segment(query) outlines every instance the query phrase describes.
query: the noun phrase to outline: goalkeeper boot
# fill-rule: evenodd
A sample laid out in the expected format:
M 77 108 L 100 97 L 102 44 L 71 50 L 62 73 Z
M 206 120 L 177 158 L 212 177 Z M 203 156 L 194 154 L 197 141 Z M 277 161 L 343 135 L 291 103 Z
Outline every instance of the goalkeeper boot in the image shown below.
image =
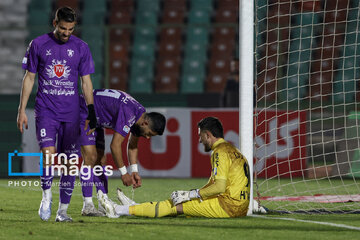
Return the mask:
M 117 197 L 121 204 L 124 205 L 130 205 L 128 206 L 136 205 L 137 203 L 125 195 L 120 188 L 117 188 Z
M 47 198 L 43 198 L 41 202 L 40 207 L 38 211 L 38 213 L 40 217 L 43 221 L 48 221 L 51 216 L 51 210 L 52 202 L 52 198 L 48 199 Z
M 106 210 L 105 209 L 101 204 L 100 200 L 98 200 L 98 211 L 104 216 L 106 216 Z
M 67 215 L 67 212 L 62 210 L 58 210 L 56 216 L 55 221 L 58 222 L 71 222 L 73 221 L 71 217 Z
M 105 214 L 97 210 L 93 204 L 86 204 L 84 203 L 81 213 L 82 216 L 89 216 L 98 217 L 105 216 Z
M 254 200 L 253 205 L 253 213 L 262 214 L 266 214 L 269 210 L 265 207 L 259 204 L 260 203 L 256 200 Z M 248 211 L 248 214 L 250 214 L 252 213 Z
M 105 210 L 106 214 L 107 217 L 111 218 L 115 218 L 119 217 L 117 216 L 115 211 L 114 204 L 107 196 L 106 197 L 100 189 L 97 194 L 98 194 L 98 199 L 100 203 Z

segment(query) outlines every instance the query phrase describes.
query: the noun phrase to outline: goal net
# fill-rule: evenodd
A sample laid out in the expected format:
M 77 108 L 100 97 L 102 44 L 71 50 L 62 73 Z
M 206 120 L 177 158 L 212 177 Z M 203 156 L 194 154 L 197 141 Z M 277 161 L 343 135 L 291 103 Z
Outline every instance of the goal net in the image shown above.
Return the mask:
M 263 206 L 278 212 L 319 213 L 337 213 L 360 212 L 360 96 L 359 88 L 360 66 L 360 9 L 359 0 L 255 0 L 255 74 L 254 155 L 255 163 L 254 196 Z

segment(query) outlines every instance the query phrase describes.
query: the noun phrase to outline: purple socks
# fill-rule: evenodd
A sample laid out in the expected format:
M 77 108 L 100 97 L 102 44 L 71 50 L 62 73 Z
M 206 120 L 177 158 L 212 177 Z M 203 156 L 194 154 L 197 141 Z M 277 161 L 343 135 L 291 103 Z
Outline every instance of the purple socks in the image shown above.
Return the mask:
M 83 198 L 84 197 L 92 197 L 93 181 L 94 176 L 93 173 L 93 169 L 87 166 L 83 166 L 81 171 L 80 178 L 82 189 Z
M 99 176 L 95 176 L 94 174 L 93 180 L 97 191 L 101 190 L 103 193 L 107 194 L 108 192 L 108 178 L 105 174 L 105 166 L 103 166 L 103 173 Z
M 50 189 L 52 184 L 53 178 L 53 176 L 51 170 L 51 166 L 49 167 L 43 167 L 43 174 L 40 178 L 41 182 L 41 186 L 43 190 L 45 190 Z
M 69 204 L 70 202 L 70 201 L 74 187 L 75 180 L 76 176 L 64 175 L 62 175 L 60 179 L 60 203 L 65 204 Z

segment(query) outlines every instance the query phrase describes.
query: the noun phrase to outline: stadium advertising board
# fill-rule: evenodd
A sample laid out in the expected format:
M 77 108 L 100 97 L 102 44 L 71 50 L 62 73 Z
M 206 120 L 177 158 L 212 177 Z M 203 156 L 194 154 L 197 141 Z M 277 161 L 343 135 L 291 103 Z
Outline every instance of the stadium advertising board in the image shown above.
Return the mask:
M 199 142 L 197 124 L 198 121 L 207 116 L 214 116 L 219 118 L 223 123 L 225 139 L 239 147 L 239 116 L 238 111 L 223 109 L 210 110 L 206 109 L 168 108 L 153 108 L 146 110 L 161 112 L 167 117 L 167 125 L 163 135 L 153 137 L 149 140 L 140 138 L 139 145 L 139 171 L 143 177 L 208 177 L 210 169 L 209 153 L 204 152 L 203 147 Z M 277 111 L 267 110 L 265 111 L 259 111 L 259 120 L 257 129 L 255 129 L 255 140 L 257 149 L 254 161 L 258 161 L 255 166 L 261 177 L 279 175 L 286 177 L 291 176 L 285 173 L 291 173 L 293 177 L 301 176 L 302 170 L 306 168 L 306 147 L 305 149 L 306 139 L 305 130 L 306 112 L 302 111 L 295 112 Z M 105 139 L 106 145 L 105 149 L 107 162 L 115 168 L 110 151 L 110 144 L 113 134 L 112 130 L 105 130 Z M 27 148 L 29 139 L 36 139 L 34 127 L 24 133 L 24 152 L 34 152 L 34 146 L 31 145 L 32 149 Z M 122 152 L 125 159 L 126 153 L 127 138 L 122 147 Z M 24 163 L 24 168 L 31 172 L 32 165 Z M 119 176 L 118 171 L 114 171 L 114 176 Z

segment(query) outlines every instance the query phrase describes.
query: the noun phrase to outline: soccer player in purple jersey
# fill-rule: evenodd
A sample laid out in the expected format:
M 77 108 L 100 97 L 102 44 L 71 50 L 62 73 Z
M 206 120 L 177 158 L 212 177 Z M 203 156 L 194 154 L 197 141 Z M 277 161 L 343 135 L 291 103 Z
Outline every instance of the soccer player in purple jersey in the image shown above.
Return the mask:
M 90 76 L 94 71 L 94 63 L 88 45 L 80 39 L 72 35 L 76 24 L 76 14 L 74 10 L 68 7 L 62 7 L 57 10 L 53 21 L 54 31 L 37 37 L 30 43 L 22 63 L 26 71 L 23 80 L 17 119 L 17 126 L 22 134 L 24 130 L 23 125 L 28 129 L 28 120 L 25 111 L 27 103 L 33 87 L 36 73 L 38 73 L 38 87 L 35 104 L 36 133 L 40 148 L 44 155 L 51 156 L 56 153 L 55 142 L 58 134 L 58 152 L 64 152 L 68 158 L 71 154 L 76 153 L 76 145 L 79 135 L 79 98 L 77 82 L 80 75 L 82 87 L 88 109 L 86 127 L 90 126 L 89 134 L 95 130 L 96 122 L 96 117 L 93 104 L 93 88 Z M 51 216 L 52 195 L 51 186 L 53 177 L 50 170 L 51 163 L 43 165 L 43 174 L 41 178 L 41 184 L 43 191 L 39 212 L 40 218 L 46 222 Z M 75 176 L 63 174 L 60 179 L 60 202 L 55 221 L 73 221 L 67 214 L 67 210 L 74 186 Z
M 81 153 L 84 160 L 84 166 L 88 167 L 83 169 L 81 179 L 83 196 L 84 202 L 82 211 L 82 215 L 91 216 L 100 216 L 101 214 L 96 210 L 92 201 L 92 193 L 93 183 L 95 184 L 97 191 L 101 190 L 105 195 L 108 191 L 107 186 L 107 179 L 105 166 L 104 145 L 104 128 L 114 129 L 114 132 L 110 147 L 114 161 L 120 172 L 122 181 L 125 186 L 132 186 L 136 188 L 141 186 L 141 178 L 138 172 L 137 162 L 138 150 L 138 140 L 140 136 L 149 139 L 153 136 L 162 135 L 164 131 L 166 120 L 162 114 L 155 112 L 147 113 L 143 106 L 128 94 L 119 90 L 103 89 L 101 90 L 94 90 L 94 103 L 98 124 L 95 132 L 89 135 L 83 130 L 87 113 L 85 102 L 81 97 L 80 104 L 81 132 L 80 137 Z M 130 165 L 131 175 L 128 173 L 123 161 L 121 145 L 129 133 L 128 148 L 128 160 Z M 101 175 L 94 174 L 94 165 L 102 165 L 103 167 Z

